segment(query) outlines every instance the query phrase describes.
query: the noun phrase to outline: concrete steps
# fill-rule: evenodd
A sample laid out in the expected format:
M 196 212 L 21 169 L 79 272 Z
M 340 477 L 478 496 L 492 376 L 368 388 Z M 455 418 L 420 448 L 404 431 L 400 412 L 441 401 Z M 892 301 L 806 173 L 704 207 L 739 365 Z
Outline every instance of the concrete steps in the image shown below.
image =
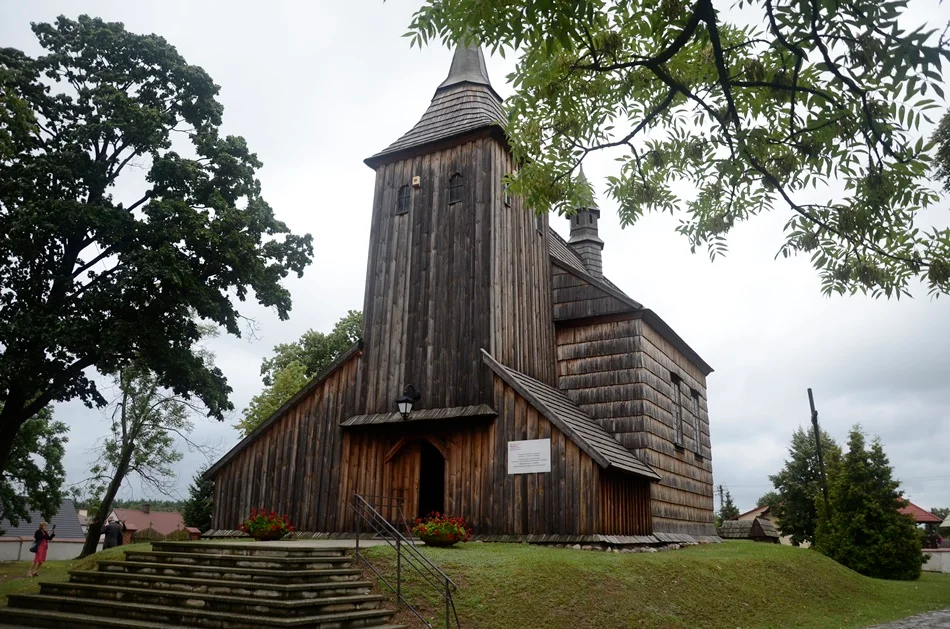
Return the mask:
M 153 552 L 127 552 L 127 561 L 106 561 L 99 564 L 97 571 L 74 571 L 66 583 L 41 583 L 39 594 L 9 595 L 7 608 L 0 608 L 0 626 L 73 628 L 84 629 L 95 627 L 142 629 L 193 627 L 212 629 L 292 628 L 309 629 L 404 629 L 391 623 L 394 611 L 381 608 L 383 597 L 371 593 L 371 583 L 360 580 L 360 571 L 352 566 L 353 558 L 342 548 L 326 548 L 290 543 L 208 543 L 168 542 L 155 544 Z
M 128 572 L 92 571 L 76 571 L 71 573 L 71 583 L 77 583 L 159 590 L 175 590 L 198 593 L 269 599 L 304 599 L 369 593 L 372 587 L 372 582 L 357 580 L 360 572 L 354 571 L 344 580 L 308 583 L 266 583 L 255 579 L 235 580 L 208 579 Z
M 99 570 L 117 573 L 150 574 L 187 577 L 212 580 L 252 580 L 259 583 L 315 583 L 357 580 L 361 574 L 360 570 L 355 568 L 347 568 L 320 570 L 303 570 L 289 571 L 269 569 L 234 568 L 203 565 L 163 564 L 152 562 L 129 562 L 109 561 L 99 563 Z
M 126 561 L 145 563 L 144 562 L 193 566 L 205 566 L 283 570 L 318 570 L 351 567 L 354 558 L 347 556 L 277 557 L 246 555 L 178 552 L 145 551 L 147 552 L 130 552 L 126 554 Z

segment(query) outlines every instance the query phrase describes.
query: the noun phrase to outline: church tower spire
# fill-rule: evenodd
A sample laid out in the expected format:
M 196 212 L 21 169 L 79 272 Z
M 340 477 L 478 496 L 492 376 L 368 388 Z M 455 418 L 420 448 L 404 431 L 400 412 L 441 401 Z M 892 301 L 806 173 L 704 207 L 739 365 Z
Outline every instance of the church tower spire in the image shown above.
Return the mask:
M 576 213 L 570 218 L 571 228 L 569 245 L 581 259 L 588 272 L 593 276 L 599 278 L 603 278 L 602 261 L 602 250 L 605 244 L 598 236 L 598 223 L 600 215 L 600 211 L 593 199 L 584 207 L 577 208 Z M 588 184 L 582 165 L 576 181 L 581 184 Z

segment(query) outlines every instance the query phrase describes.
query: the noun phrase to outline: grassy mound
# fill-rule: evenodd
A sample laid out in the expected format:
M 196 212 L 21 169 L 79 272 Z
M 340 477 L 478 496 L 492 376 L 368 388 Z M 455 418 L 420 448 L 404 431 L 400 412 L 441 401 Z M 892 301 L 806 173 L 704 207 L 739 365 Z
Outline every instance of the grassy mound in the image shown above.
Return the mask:
M 481 629 L 519 627 L 542 628 L 703 628 L 714 629 L 862 627 L 950 606 L 950 575 L 927 573 L 917 582 L 882 581 L 863 577 L 813 551 L 790 547 L 737 541 L 658 553 L 619 554 L 518 545 L 469 543 L 453 549 L 422 549 L 426 555 L 460 585 L 455 602 L 463 626 Z M 411 572 L 404 587 L 412 602 L 421 601 L 426 615 L 438 620 L 445 611 Z M 394 553 L 386 546 L 368 551 L 375 565 L 385 566 L 384 576 L 394 575 Z
M 137 543 L 118 547 L 98 552 L 83 559 L 78 559 L 63 561 L 48 561 L 42 566 L 40 578 L 26 578 L 25 576 L 30 567 L 31 562 L 14 562 L 0 564 L 0 606 L 6 606 L 8 594 L 22 594 L 39 592 L 39 582 L 64 582 L 68 580 L 68 572 L 76 570 L 96 570 L 99 561 L 122 560 L 126 551 L 146 551 L 151 549 L 151 545 L 147 543 Z

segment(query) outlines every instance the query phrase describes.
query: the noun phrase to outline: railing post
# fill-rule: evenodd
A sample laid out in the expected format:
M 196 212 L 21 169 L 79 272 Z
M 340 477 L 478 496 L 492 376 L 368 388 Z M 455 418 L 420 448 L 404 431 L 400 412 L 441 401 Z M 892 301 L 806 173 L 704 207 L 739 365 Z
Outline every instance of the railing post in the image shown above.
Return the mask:
M 396 536 L 397 565 L 397 601 L 401 601 L 402 598 L 401 593 L 401 544 L 399 536 Z
M 446 629 L 450 629 L 451 625 L 450 624 L 450 594 L 448 578 L 446 576 L 445 583 L 445 625 Z
M 357 521 L 357 532 L 355 548 L 356 546 L 356 555 L 359 556 L 359 549 L 360 551 L 359 543 L 361 535 L 362 526 L 362 522 L 363 518 L 361 513 L 356 509 L 354 509 L 355 516 Z M 357 499 L 354 494 L 354 506 L 358 508 Z

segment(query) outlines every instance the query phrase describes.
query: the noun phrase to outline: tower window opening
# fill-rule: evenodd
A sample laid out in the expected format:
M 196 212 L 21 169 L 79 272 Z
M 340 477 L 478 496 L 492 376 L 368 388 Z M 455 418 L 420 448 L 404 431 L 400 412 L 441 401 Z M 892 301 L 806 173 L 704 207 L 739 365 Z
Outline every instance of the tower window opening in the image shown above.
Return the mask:
M 449 204 L 459 203 L 462 200 L 463 178 L 460 173 L 456 172 L 450 177 L 449 184 Z
M 408 213 L 411 205 L 411 187 L 408 185 L 404 185 L 399 188 L 398 193 L 395 215 L 400 215 Z

